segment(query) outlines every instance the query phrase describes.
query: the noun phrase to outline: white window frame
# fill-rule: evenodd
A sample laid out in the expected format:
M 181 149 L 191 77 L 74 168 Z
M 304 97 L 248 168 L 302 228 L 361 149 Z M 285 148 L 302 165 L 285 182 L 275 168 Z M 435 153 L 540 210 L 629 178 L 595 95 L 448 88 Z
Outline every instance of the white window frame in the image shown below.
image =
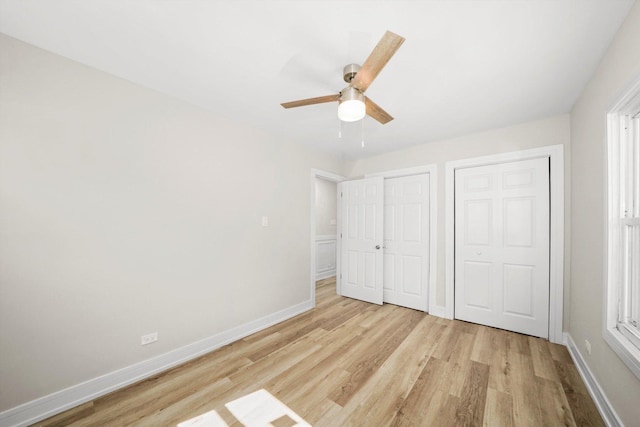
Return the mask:
M 640 172 L 640 77 L 619 98 L 607 113 L 606 168 L 607 172 L 605 189 L 606 211 L 605 236 L 606 247 L 605 286 L 605 301 L 603 338 L 636 376 L 640 379 L 640 329 L 629 321 L 630 304 L 634 302 L 629 298 L 629 287 L 638 285 L 632 285 L 630 275 L 637 282 L 640 271 L 640 239 L 638 235 L 634 254 L 629 253 L 629 242 L 623 235 L 640 226 L 640 188 L 637 184 L 635 189 L 626 185 L 628 180 L 637 180 Z

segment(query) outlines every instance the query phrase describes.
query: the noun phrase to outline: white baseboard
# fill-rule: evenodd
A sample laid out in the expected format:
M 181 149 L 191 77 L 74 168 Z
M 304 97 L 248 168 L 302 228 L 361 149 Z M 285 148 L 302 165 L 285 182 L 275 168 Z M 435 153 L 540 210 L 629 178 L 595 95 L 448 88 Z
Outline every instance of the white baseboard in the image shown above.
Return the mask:
M 0 426 L 4 427 L 15 426 L 26 426 L 54 415 L 141 380 L 198 357 L 232 342 L 240 339 L 309 310 L 314 306 L 310 300 L 263 317 L 169 352 L 87 381 L 31 401 L 0 413 Z
M 316 273 L 316 281 L 331 277 L 336 276 L 336 271 L 337 270 L 333 269 L 331 270 L 330 270 L 319 272 Z
M 604 392 L 590 370 L 578 348 L 569 333 L 565 333 L 565 339 L 566 345 L 575 365 L 587 388 L 607 426 L 612 427 L 624 427 L 622 422 L 611 405 Z

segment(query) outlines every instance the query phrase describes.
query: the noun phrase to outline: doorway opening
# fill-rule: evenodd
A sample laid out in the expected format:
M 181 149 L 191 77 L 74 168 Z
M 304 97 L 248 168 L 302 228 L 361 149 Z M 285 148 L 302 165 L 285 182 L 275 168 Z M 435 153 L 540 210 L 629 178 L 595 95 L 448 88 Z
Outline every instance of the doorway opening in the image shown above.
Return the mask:
M 312 168 L 310 181 L 311 189 L 311 196 L 310 205 L 311 209 L 310 240 L 311 252 L 310 261 L 310 297 L 313 305 L 315 307 L 316 281 L 334 276 L 339 269 L 337 232 L 338 228 L 337 184 L 345 180 L 344 176 Z

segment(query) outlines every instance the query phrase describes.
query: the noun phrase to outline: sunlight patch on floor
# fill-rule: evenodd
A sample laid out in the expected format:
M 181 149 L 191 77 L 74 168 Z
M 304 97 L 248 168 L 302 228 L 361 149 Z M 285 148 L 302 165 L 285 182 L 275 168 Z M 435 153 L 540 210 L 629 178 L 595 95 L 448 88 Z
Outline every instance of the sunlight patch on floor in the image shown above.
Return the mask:
M 203 414 L 186 421 L 179 423 L 176 427 L 229 427 L 225 422 L 215 410 Z
M 262 389 L 225 404 L 225 405 L 238 421 L 247 427 L 310 427 L 312 426 L 266 390 Z M 176 427 L 229 427 L 215 410 L 214 410 L 180 423 Z
M 295 422 L 294 426 L 311 426 L 293 411 L 267 391 L 262 389 L 255 392 L 230 402 L 225 405 L 234 416 L 244 425 L 248 427 L 262 427 L 273 426 L 274 421 L 289 418 Z

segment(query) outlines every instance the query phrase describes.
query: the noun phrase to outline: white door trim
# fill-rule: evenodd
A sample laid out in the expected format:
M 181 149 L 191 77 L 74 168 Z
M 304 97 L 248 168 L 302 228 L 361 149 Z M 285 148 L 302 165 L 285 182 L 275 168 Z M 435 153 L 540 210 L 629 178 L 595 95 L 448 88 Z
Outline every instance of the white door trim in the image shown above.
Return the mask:
M 310 299 L 313 307 L 315 307 L 316 258 L 316 178 L 321 178 L 338 183 L 344 181 L 346 178 L 340 175 L 312 168 L 311 170 L 310 189 L 310 255 Z M 338 293 L 339 295 L 340 256 L 337 255 L 336 266 L 336 280 Z M 340 204 L 337 202 L 337 229 L 340 230 Z M 340 254 L 340 238 L 337 242 L 336 254 Z
M 436 305 L 437 240 L 437 167 L 436 163 L 422 166 L 374 173 L 365 175 L 366 178 L 378 176 L 385 178 L 392 178 L 429 173 L 429 198 L 430 196 L 429 205 L 430 226 L 429 234 L 429 268 L 428 289 L 429 313 L 441 317 L 445 317 L 442 308 Z
M 564 146 L 560 144 L 545 147 L 447 162 L 445 166 L 445 306 L 443 307 L 446 318 L 453 319 L 454 314 L 454 174 L 456 169 L 536 158 L 546 157 L 550 159 L 550 293 L 549 320 L 549 341 L 556 343 L 563 343 L 563 305 L 564 283 L 564 161 L 563 156 Z

